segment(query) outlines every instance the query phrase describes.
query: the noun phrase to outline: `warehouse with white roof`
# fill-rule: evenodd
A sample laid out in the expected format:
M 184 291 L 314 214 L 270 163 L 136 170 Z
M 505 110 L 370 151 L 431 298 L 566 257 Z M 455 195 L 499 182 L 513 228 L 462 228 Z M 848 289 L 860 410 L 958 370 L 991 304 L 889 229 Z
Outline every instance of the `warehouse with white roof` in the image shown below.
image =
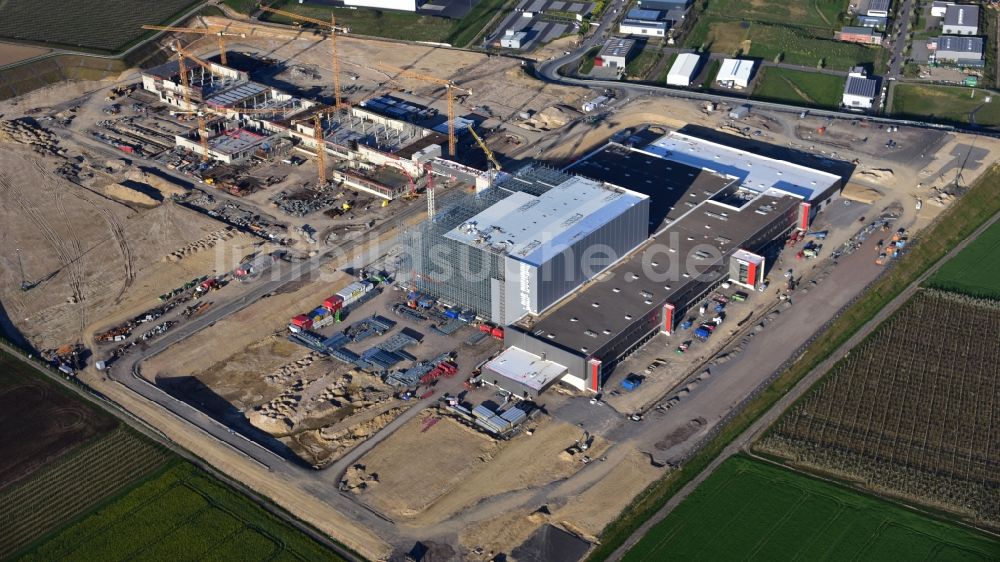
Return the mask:
M 428 222 L 412 236 L 408 245 L 414 252 L 410 257 L 416 288 L 437 296 L 445 303 L 475 312 L 479 317 L 506 324 L 528 314 L 537 314 L 547 309 L 645 240 L 649 229 L 649 196 L 545 168 L 529 168 L 496 186 L 474 195 L 469 195 Z
M 716 82 L 723 87 L 735 89 L 743 89 L 748 88 L 753 75 L 754 65 L 754 61 L 743 59 L 725 59 L 722 64 L 716 76 Z
M 700 63 L 700 56 L 694 53 L 681 53 L 676 58 L 668 73 L 666 83 L 670 85 L 686 87 L 690 86 L 693 79 L 697 74 Z

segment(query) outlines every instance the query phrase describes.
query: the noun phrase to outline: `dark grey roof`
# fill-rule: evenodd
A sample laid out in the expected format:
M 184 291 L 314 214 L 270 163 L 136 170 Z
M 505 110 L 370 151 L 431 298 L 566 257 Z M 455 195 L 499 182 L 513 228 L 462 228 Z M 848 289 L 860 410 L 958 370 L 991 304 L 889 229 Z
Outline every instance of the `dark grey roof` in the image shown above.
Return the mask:
M 891 4 L 891 0 L 871 0 L 869 4 L 868 11 L 878 10 L 883 11 L 888 11 Z
M 841 29 L 841 33 L 845 34 L 866 35 L 872 35 L 875 31 L 869 27 L 850 26 L 846 26 Z
M 845 94 L 874 98 L 876 94 L 878 85 L 878 80 L 866 77 L 848 76 L 845 87 Z
M 979 6 L 955 4 L 947 7 L 943 24 L 946 26 L 962 26 L 978 28 Z
M 936 40 L 938 52 L 944 51 L 958 53 L 969 53 L 982 55 L 983 51 L 983 37 L 949 36 L 939 36 Z

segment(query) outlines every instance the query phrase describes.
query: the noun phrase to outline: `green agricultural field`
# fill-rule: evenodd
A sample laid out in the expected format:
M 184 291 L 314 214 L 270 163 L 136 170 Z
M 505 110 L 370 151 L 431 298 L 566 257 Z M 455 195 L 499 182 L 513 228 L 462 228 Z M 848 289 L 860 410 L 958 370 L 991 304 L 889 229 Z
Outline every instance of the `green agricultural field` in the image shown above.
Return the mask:
M 986 90 L 955 86 L 924 85 L 897 83 L 893 89 L 891 106 L 891 113 L 895 116 L 929 120 L 947 123 L 968 124 L 973 122 L 981 126 L 994 127 L 1000 126 L 1000 96 Z M 990 101 L 986 102 L 987 96 L 993 96 Z
M 836 108 L 840 105 L 846 79 L 844 77 L 814 72 L 799 71 L 775 67 L 762 69 L 751 97 L 756 99 L 789 103 L 799 105 Z
M 915 513 L 904 508 L 778 467 L 744 457 L 734 457 L 724 463 L 665 519 L 656 525 L 623 558 L 627 561 L 694 560 L 940 560 L 986 561 L 994 558 L 1000 547 L 1000 542 L 985 535 Z
M 927 286 L 983 298 L 1000 299 L 1000 222 L 997 222 L 941 268 L 925 282 Z
M 326 548 L 266 511 L 247 498 L 215 480 L 189 463 L 177 461 L 156 475 L 23 553 L 18 559 L 24 561 L 104 561 L 134 559 L 145 560 L 278 560 L 310 562 L 343 560 Z
M 0 37 L 10 39 L 99 53 L 109 53 L 121 51 L 151 32 L 142 30 L 141 25 L 167 23 L 180 16 L 199 2 L 191 0 L 140 0 L 129 2 L 108 2 L 101 0 L 80 0 L 69 2 L 62 0 L 7 0 L 0 3 Z
M 706 14 L 701 16 L 685 43 L 687 47 L 694 48 L 704 47 L 713 52 L 732 54 L 740 53 L 773 61 L 780 53 L 785 63 L 815 67 L 822 58 L 827 68 L 846 70 L 859 64 L 880 64 L 882 49 L 857 44 L 834 41 L 832 31 L 768 23 L 754 23 L 729 19 Z
M 350 27 L 351 33 L 396 39 L 447 43 L 457 46 L 468 46 L 487 25 L 508 0 L 480 0 L 463 19 L 457 20 L 411 13 L 372 9 L 348 9 L 316 4 L 300 5 L 297 0 L 284 0 L 275 3 L 273 7 L 319 19 L 328 20 L 332 14 L 336 16 L 338 24 Z M 289 19 L 283 16 L 272 14 L 266 16 L 272 21 L 283 23 L 291 23 Z
M 756 0 L 749 2 L 745 0 L 711 0 L 704 13 L 717 16 L 755 21 L 767 21 L 784 24 L 794 22 L 796 26 L 829 29 L 839 28 L 841 14 L 846 13 L 849 0 Z

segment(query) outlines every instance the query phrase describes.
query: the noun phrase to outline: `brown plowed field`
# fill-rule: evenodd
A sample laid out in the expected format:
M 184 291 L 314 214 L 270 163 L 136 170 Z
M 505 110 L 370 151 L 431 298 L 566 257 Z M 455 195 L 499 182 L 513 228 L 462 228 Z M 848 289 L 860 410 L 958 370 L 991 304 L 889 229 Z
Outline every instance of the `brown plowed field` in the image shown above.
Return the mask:
M 73 450 L 82 444 L 113 429 L 117 424 L 114 419 L 92 408 L 55 384 L 28 373 L 23 365 L 8 355 L 0 352 L 0 413 L 0 479 L 0 488 L 6 487 Z

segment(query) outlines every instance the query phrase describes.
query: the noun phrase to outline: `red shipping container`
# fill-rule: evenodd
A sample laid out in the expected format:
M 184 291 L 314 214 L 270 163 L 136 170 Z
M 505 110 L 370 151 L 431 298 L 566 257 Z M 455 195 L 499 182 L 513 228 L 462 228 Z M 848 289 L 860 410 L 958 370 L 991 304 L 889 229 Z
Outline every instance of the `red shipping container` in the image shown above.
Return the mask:
M 342 307 L 343 303 L 343 298 L 337 294 L 325 299 L 322 306 L 331 312 L 335 312 L 339 311 Z
M 312 328 L 313 322 L 308 316 L 304 315 L 298 315 L 292 318 L 291 323 L 294 325 L 307 330 Z
M 483 323 L 479 327 L 479 331 L 485 333 L 491 333 L 492 329 L 492 327 L 488 324 Z
M 502 327 L 494 327 L 491 332 L 492 336 L 498 339 L 503 339 L 504 335 L 504 331 Z

